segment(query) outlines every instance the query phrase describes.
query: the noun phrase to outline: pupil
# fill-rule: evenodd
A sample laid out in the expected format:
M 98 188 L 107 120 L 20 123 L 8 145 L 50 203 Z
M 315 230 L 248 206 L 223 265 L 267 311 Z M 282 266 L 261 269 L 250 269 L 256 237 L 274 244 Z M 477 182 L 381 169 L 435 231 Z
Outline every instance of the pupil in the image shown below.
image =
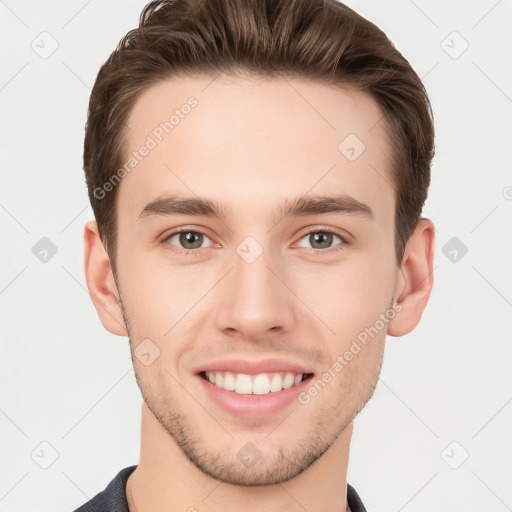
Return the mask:
M 326 244 L 328 246 L 331 242 L 332 244 L 332 239 L 333 235 L 331 233 L 327 233 L 319 232 L 320 233 L 316 233 L 312 234 L 314 243 L 311 244 L 315 248 L 315 244 L 319 243 L 320 247 L 316 247 L 317 248 L 325 248 Z
M 191 248 L 196 248 L 201 246 L 202 240 L 202 235 L 198 233 L 190 232 L 185 232 L 180 235 L 180 243 L 188 249 Z M 188 246 L 186 245 L 191 243 L 192 247 Z M 195 242 L 194 238 L 196 238 Z

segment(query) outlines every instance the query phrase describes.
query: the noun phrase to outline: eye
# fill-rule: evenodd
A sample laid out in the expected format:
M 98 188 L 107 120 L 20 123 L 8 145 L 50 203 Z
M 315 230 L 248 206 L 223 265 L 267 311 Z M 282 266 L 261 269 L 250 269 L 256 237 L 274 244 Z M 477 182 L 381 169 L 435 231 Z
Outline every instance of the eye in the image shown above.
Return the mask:
M 175 251 L 191 255 L 198 252 L 197 249 L 212 247 L 215 245 L 209 237 L 200 231 L 189 229 L 182 229 L 173 232 L 165 237 L 162 242 L 172 246 Z M 302 237 L 297 245 L 310 248 L 316 251 L 325 252 L 340 250 L 345 245 L 350 244 L 343 236 L 330 229 L 322 228 L 315 231 L 311 231 Z M 308 245 L 303 245 L 302 240 L 305 240 Z M 338 239 L 339 243 L 332 244 Z M 204 245 L 206 242 L 211 242 L 207 245 Z
M 331 230 L 327 229 L 323 229 L 315 231 L 311 231 L 301 238 L 301 241 L 306 239 L 306 242 L 310 244 L 305 246 L 299 243 L 299 246 L 312 248 L 312 249 L 324 251 L 332 248 L 333 241 L 337 239 L 342 242 L 334 245 L 344 245 L 349 243 L 345 239 L 345 238 Z
M 183 252 L 194 251 L 194 249 L 198 249 L 203 248 L 203 243 L 207 240 L 211 240 L 206 235 L 198 231 L 186 229 L 182 230 L 176 231 L 167 236 L 163 241 L 170 244 L 175 246 Z

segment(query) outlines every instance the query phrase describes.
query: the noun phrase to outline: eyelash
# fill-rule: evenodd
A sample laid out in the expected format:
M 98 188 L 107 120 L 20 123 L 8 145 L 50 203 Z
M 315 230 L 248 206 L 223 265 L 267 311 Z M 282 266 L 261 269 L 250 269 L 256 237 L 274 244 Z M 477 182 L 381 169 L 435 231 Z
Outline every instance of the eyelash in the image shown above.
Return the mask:
M 208 238 L 211 238 L 200 230 L 183 228 L 166 235 L 161 241 L 162 243 L 166 244 L 167 248 L 172 251 L 187 256 L 193 256 L 198 254 L 200 249 L 205 249 L 209 248 L 186 249 L 180 248 L 168 243 L 168 240 L 177 235 L 190 232 L 203 235 Z M 305 237 L 314 233 L 326 233 L 335 235 L 341 239 L 341 243 L 336 246 L 326 249 L 319 249 L 311 248 L 309 249 L 315 253 L 331 253 L 343 250 L 343 246 L 351 244 L 346 237 L 342 235 L 337 231 L 330 228 L 317 228 L 303 234 L 299 239 L 299 241 Z

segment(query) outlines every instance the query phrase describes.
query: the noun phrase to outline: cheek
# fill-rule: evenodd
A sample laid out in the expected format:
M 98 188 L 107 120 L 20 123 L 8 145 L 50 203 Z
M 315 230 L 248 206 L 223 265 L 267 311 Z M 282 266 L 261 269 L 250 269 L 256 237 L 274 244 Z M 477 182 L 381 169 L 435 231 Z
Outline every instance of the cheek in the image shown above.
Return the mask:
M 128 251 L 126 247 L 119 248 L 119 253 L 124 255 L 118 264 L 118 268 L 123 302 L 133 324 L 144 326 L 152 325 L 154 331 L 158 331 L 160 335 L 164 334 L 161 323 L 165 323 L 168 328 L 172 326 L 174 317 L 181 316 L 185 313 L 185 308 L 192 298 L 197 296 L 200 286 L 199 280 L 194 278 L 186 267 L 171 266 L 161 258 L 157 258 L 143 251 Z
M 380 315 L 388 308 L 393 289 L 394 277 L 392 267 L 383 263 L 382 258 L 360 254 L 355 257 L 340 261 L 338 265 L 326 266 L 302 265 L 293 270 L 294 282 L 290 284 L 297 294 L 338 337 L 345 341 L 358 334 L 360 330 L 373 325 Z

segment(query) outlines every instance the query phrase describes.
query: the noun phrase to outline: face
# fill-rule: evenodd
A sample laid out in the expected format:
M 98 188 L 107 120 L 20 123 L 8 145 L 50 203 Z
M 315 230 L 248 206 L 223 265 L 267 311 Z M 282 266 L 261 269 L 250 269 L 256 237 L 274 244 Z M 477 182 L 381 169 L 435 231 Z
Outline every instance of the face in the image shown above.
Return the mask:
M 380 110 L 374 100 L 365 94 L 292 79 L 251 80 L 243 77 L 225 76 L 218 78 L 178 78 L 151 86 L 136 102 L 127 126 L 128 157 L 136 158 L 118 186 L 117 216 L 118 224 L 117 283 L 131 345 L 136 378 L 149 409 L 196 467 L 217 479 L 234 484 L 257 485 L 281 482 L 296 476 L 318 459 L 339 437 L 373 393 L 382 361 L 387 319 L 395 296 L 397 272 L 394 249 L 395 196 L 390 184 L 389 151 Z

